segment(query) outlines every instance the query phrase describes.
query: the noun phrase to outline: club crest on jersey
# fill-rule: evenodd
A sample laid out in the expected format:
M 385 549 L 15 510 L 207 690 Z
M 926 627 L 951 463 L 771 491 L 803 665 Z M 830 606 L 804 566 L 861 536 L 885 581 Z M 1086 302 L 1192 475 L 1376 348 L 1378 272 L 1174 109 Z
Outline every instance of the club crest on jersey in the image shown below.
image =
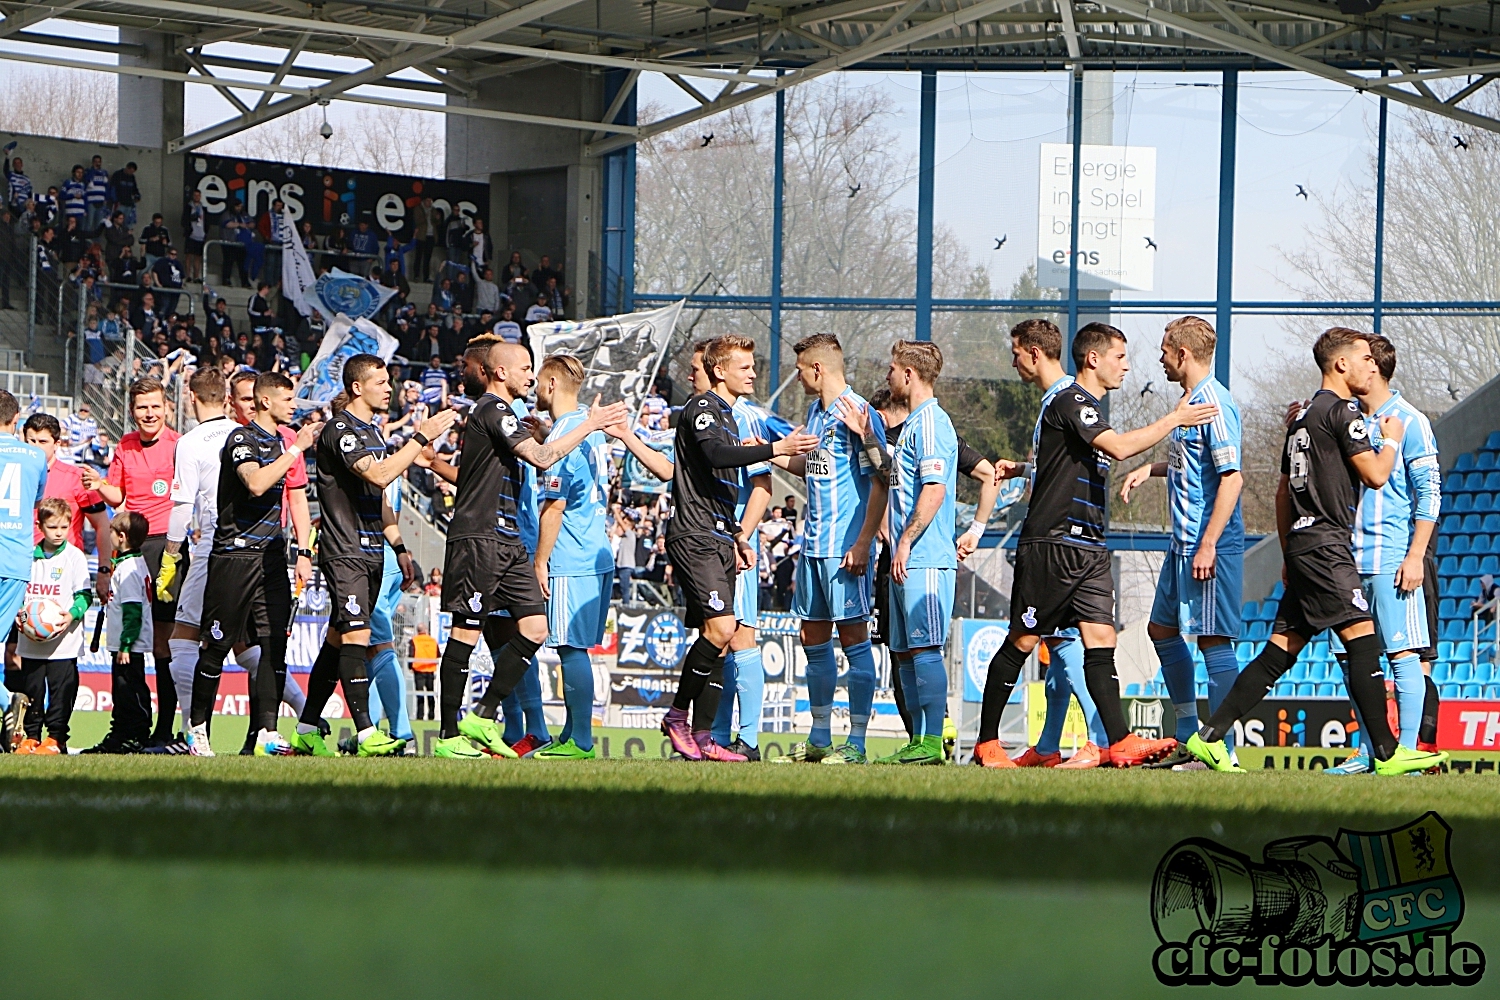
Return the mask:
M 1029 628 L 1035 628 L 1037 624 L 1036 608 L 1032 606 L 1028 606 L 1027 610 L 1023 613 L 1022 618 L 1023 623 Z
M 721 599 L 717 590 L 710 591 L 708 606 L 716 611 L 720 611 L 724 609 L 725 605 L 724 601 Z
M 1352 592 L 1352 604 L 1358 609 L 1363 612 L 1368 612 L 1368 603 L 1362 589 L 1354 589 Z
M 1364 440 L 1368 438 L 1369 434 L 1369 429 L 1364 420 L 1360 419 L 1351 422 L 1348 426 L 1348 431 L 1349 437 L 1353 440 Z
M 213 639 L 221 642 L 224 636 L 219 620 L 214 620 L 210 629 L 210 633 Z
M 703 430 L 710 426 L 713 421 L 712 414 L 705 412 L 700 414 L 695 418 L 694 425 L 696 430 Z
M 344 434 L 339 441 L 339 447 L 342 452 L 347 453 L 355 449 L 358 443 L 357 437 L 353 434 Z
M 352 615 L 356 615 L 360 613 L 360 609 L 357 600 L 356 596 L 351 594 L 347 598 L 345 606 L 346 610 Z
M 253 454 L 253 450 L 247 445 L 242 445 L 235 447 L 232 453 L 232 461 L 239 463 L 249 460 Z
M 502 417 L 501 422 L 502 429 L 507 435 L 514 434 L 518 427 L 518 422 L 516 418 L 513 414 L 507 414 Z
M 1079 414 L 1080 422 L 1086 426 L 1092 426 L 1098 422 L 1099 418 L 1098 411 L 1093 407 L 1089 406 L 1085 406 L 1080 409 Z
M 470 609 L 477 614 L 482 610 L 482 596 L 480 592 L 476 591 L 472 595 L 467 602 Z

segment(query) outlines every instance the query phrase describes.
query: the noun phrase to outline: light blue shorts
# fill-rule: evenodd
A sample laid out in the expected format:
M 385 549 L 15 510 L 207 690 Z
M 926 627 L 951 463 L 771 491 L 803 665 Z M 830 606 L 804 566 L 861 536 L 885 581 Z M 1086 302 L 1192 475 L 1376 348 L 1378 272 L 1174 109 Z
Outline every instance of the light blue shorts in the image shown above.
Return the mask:
M 553 647 L 565 646 L 586 649 L 599 645 L 604 635 L 613 581 L 613 573 L 585 576 L 549 576 L 550 597 L 547 603 L 548 635 L 546 646 Z
M 1193 578 L 1191 555 L 1169 552 L 1162 565 L 1150 618 L 1151 623 L 1177 629 L 1185 635 L 1238 637 L 1241 629 L 1241 608 L 1243 565 L 1243 553 L 1217 554 L 1215 578 L 1202 581 Z
M 11 632 L 17 615 L 25 603 L 28 584 L 28 579 L 0 578 L 0 610 L 7 634 Z M 105 613 L 100 608 L 100 614 Z
M 909 570 L 906 582 L 901 584 L 892 579 L 890 585 L 891 622 L 888 637 L 889 648 L 896 653 L 931 647 L 941 647 L 946 644 L 955 600 L 956 569 L 918 568 Z
M 758 627 L 759 609 L 759 579 L 757 570 L 753 567 L 740 572 L 736 580 L 734 603 L 734 614 L 737 622 L 752 628 Z
M 792 614 L 802 620 L 835 622 L 849 620 L 867 621 L 871 616 L 874 563 L 872 558 L 865 574 L 856 578 L 841 567 L 842 557 L 804 557 L 799 559 L 796 572 Z
M 397 557 L 390 547 L 386 545 L 385 550 L 381 590 L 371 617 L 371 645 L 394 642 L 393 618 L 399 604 L 402 592 L 402 575 Z
M 1385 653 L 1394 653 L 1409 650 L 1421 651 L 1430 647 L 1430 633 L 1424 592 L 1420 587 L 1410 593 L 1403 593 L 1395 586 L 1394 574 L 1362 575 L 1363 590 L 1370 605 L 1370 612 Z

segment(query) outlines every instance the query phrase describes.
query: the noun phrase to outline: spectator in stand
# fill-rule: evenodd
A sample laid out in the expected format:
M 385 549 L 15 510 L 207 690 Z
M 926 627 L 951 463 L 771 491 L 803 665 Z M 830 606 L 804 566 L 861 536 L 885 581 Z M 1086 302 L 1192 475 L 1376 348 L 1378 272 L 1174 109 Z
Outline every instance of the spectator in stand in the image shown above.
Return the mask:
M 507 342 L 512 343 L 520 343 L 522 336 L 521 326 L 513 320 L 514 307 L 509 303 L 504 303 L 502 307 L 499 320 L 494 325 L 493 332 Z
M 380 251 L 380 240 L 370 229 L 369 220 L 361 218 L 358 222 L 357 229 L 349 238 L 349 249 L 352 253 L 371 258 L 378 258 Z M 361 261 L 361 274 L 367 267 L 366 262 Z
M 232 274 L 237 272 L 243 287 L 249 288 L 251 280 L 247 267 L 247 245 L 239 238 L 242 232 L 250 239 L 251 220 L 244 212 L 243 202 L 236 200 L 221 219 L 221 240 L 226 244 L 222 246 L 221 282 L 226 287 L 232 287 Z
M 470 246 L 469 255 L 469 269 L 476 277 L 484 274 L 489 261 L 493 258 L 494 251 L 492 239 L 485 231 L 483 219 L 476 217 L 472 222 L 472 228 L 469 235 Z
M 499 278 L 499 284 L 508 286 L 520 281 L 529 280 L 528 273 L 522 260 L 520 251 L 512 251 L 509 262 L 503 266 Z
M 325 249 L 330 253 L 323 259 L 329 269 L 348 270 L 350 265 L 349 259 L 345 255 L 349 248 L 349 244 L 345 229 L 337 226 L 325 240 Z
M 112 463 L 115 450 L 114 445 L 106 432 L 100 429 L 93 442 L 83 448 L 81 466 L 86 465 L 100 475 L 104 475 L 108 467 Z
M 203 277 L 203 256 L 207 235 L 207 211 L 202 202 L 201 192 L 195 189 L 191 194 L 190 199 L 184 210 L 181 224 L 184 235 L 184 257 L 188 281 L 201 281 Z
M 441 365 L 442 346 L 441 341 L 441 327 L 435 323 L 431 323 L 424 327 L 420 338 L 411 359 L 415 363 L 426 365 Z
M 62 421 L 61 427 L 66 450 L 70 461 L 75 465 L 85 464 L 87 460 L 87 449 L 96 439 L 100 433 L 97 422 L 92 418 L 90 405 L 86 402 L 82 402 L 75 413 L 71 414 Z
M 549 276 L 538 300 L 539 304 L 546 304 L 552 319 L 562 319 L 565 314 L 565 301 L 564 294 L 559 286 L 557 278 Z
M 171 243 L 170 231 L 164 226 L 163 217 L 159 212 L 152 216 L 150 224 L 143 229 L 141 236 L 145 258 L 145 268 L 152 271 L 158 259 L 166 256 L 167 248 Z
M 22 239 L 17 229 L 16 218 L 7 204 L 0 208 L 0 309 L 7 310 L 12 309 L 10 295 L 13 282 L 19 277 L 26 273 L 24 266 L 26 262 L 22 248 Z
M 409 272 L 419 282 L 426 283 L 431 280 L 430 268 L 437 227 L 440 223 L 440 217 L 434 210 L 431 197 L 423 197 L 413 212 L 413 239 L 416 254 L 414 266 Z
M 486 267 L 480 274 L 474 285 L 474 309 L 478 312 L 484 312 L 499 313 L 501 298 L 500 290 L 494 280 L 494 273 L 492 269 Z
M 394 315 L 401 307 L 405 306 L 410 295 L 410 286 L 403 272 L 401 259 L 393 256 L 388 262 L 380 283 L 386 287 L 395 289 L 396 293 L 387 304 L 386 308 L 388 315 Z
M 428 580 L 424 587 L 424 591 L 428 597 L 438 597 L 441 595 L 442 583 L 442 571 L 438 568 L 434 567 L 430 572 Z
M 539 300 L 527 309 L 525 320 L 526 328 L 535 323 L 547 322 L 553 319 L 552 311 L 543 301 Z
M 1484 574 L 1479 577 L 1480 589 L 1479 596 L 1470 602 L 1470 611 L 1471 617 L 1477 612 L 1480 619 L 1486 623 L 1494 622 L 1495 618 L 1493 603 L 1500 594 L 1500 584 L 1497 584 L 1492 574 Z
M 38 312 L 45 323 L 55 319 L 57 300 L 57 290 L 62 278 L 60 271 L 60 265 L 54 245 L 55 230 L 49 225 L 42 228 L 36 249 L 36 267 Z
M 422 374 L 422 389 L 420 397 L 422 403 L 434 411 L 445 408 L 448 402 L 449 386 L 447 373 L 438 365 L 430 365 Z
M 387 231 L 382 247 L 383 263 L 387 271 L 393 262 L 397 264 L 402 273 L 406 272 L 406 255 L 416 249 L 416 243 L 415 239 L 403 244 L 393 232 Z
M 64 217 L 75 219 L 78 226 L 83 227 L 87 214 L 86 185 L 84 179 L 84 166 L 76 165 L 72 168 L 69 178 L 63 182 L 60 191 Z
M 165 318 L 157 310 L 154 293 L 146 291 L 141 294 L 140 303 L 130 318 L 132 325 L 140 337 L 149 343 L 159 334 L 165 331 Z
M 776 599 L 775 610 L 785 611 L 790 609 L 795 586 L 794 582 L 797 561 L 801 549 L 794 545 L 789 548 L 786 554 L 779 559 L 773 571 L 774 584 Z
M 473 310 L 473 286 L 469 279 L 468 271 L 459 271 L 454 276 L 451 287 L 453 299 L 452 307 L 458 309 L 465 314 Z
M 133 255 L 131 246 L 120 246 L 114 256 L 110 258 L 109 281 L 115 285 L 138 285 L 140 276 L 139 265 Z
M 12 141 L 4 147 L 5 161 L 5 172 L 8 185 L 8 201 L 13 211 L 18 217 L 26 210 L 28 203 L 34 200 L 34 188 L 29 178 L 24 172 L 22 159 L 18 157 L 11 158 L 10 154 L 18 145 L 16 141 Z
M 454 298 L 451 279 L 445 277 L 440 280 L 438 288 L 433 292 L 430 303 L 430 311 L 446 312 L 451 309 L 454 304 Z
M 86 208 L 84 228 L 87 232 L 94 233 L 98 231 L 106 215 L 110 176 L 108 171 L 103 168 L 101 156 L 96 155 L 92 158 L 91 165 L 84 174 Z
M 442 273 L 445 277 L 466 270 L 470 252 L 469 225 L 460 213 L 454 211 L 445 219 L 443 232 L 446 257 Z
M 531 274 L 531 283 L 538 294 L 546 288 L 548 278 L 556 278 L 560 285 L 562 278 L 561 271 L 553 268 L 548 255 L 541 255 L 538 268 Z
M 217 338 L 221 344 L 234 340 L 234 332 L 232 328 L 232 320 L 229 314 L 227 301 L 221 297 L 215 301 L 214 310 L 207 315 L 205 328 L 208 334 Z
M 162 289 L 162 310 L 166 315 L 176 314 L 180 294 L 168 290 L 175 289 L 180 290 L 184 286 L 185 272 L 181 263 L 178 259 L 176 247 L 167 246 L 165 255 L 157 258 L 152 269 L 156 285 Z
M 61 264 L 75 265 L 82 260 L 88 242 L 80 227 L 81 218 L 70 215 L 65 217 L 62 231 L 56 236 L 55 251 Z M 70 267 L 69 271 L 77 269 Z
M 797 532 L 797 527 L 798 511 L 796 505 L 796 498 L 792 495 L 787 495 L 782 506 L 782 512 L 785 518 L 791 527 L 791 531 L 794 536 Z
M 110 186 L 114 208 L 123 214 L 125 225 L 132 228 L 137 222 L 136 214 L 141 195 L 136 178 L 137 164 L 133 161 L 127 163 L 123 169 L 115 171 L 110 178 Z
M 631 584 L 637 565 L 637 547 L 638 541 L 634 524 L 628 516 L 617 519 L 613 542 L 616 576 L 620 600 L 626 604 L 633 603 L 634 596 Z
M 120 249 L 133 250 L 136 239 L 131 229 L 126 223 L 126 217 L 124 211 L 116 210 L 105 223 L 97 235 L 102 235 L 104 243 L 104 254 L 106 260 L 112 261 L 120 257 Z

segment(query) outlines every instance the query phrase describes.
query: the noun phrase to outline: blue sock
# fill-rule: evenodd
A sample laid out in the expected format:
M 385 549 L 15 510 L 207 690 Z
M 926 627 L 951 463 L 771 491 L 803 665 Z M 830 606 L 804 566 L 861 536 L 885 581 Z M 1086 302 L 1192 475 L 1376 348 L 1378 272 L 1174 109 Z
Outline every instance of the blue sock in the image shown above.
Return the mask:
M 810 709 L 813 720 L 809 740 L 813 745 L 826 746 L 831 744 L 831 715 L 837 680 L 837 667 L 832 640 L 821 644 L 804 647 L 807 661 L 806 676 Z
M 1415 749 L 1421 723 L 1423 703 L 1426 691 L 1425 680 L 1418 656 L 1414 652 L 1390 661 L 1394 678 L 1400 730 L 1399 743 L 1410 749 Z
M 900 662 L 899 671 L 906 708 L 912 720 L 912 739 L 917 740 L 921 738 L 924 728 L 923 717 L 918 698 L 918 690 L 915 667 L 911 655 L 907 654 Z
M 738 738 L 750 747 L 758 748 L 758 736 L 763 710 L 765 675 L 759 646 L 754 646 L 749 649 L 733 653 L 735 674 L 733 680 L 739 708 Z M 730 682 L 726 673 L 726 691 L 730 690 Z
M 1037 752 L 1045 755 L 1059 752 L 1061 739 L 1073 693 L 1066 671 L 1057 652 L 1053 650 L 1045 679 L 1046 713 L 1044 724 L 1036 746 Z
M 369 666 L 370 716 L 372 720 L 378 720 L 382 709 L 390 721 L 390 731 L 392 736 L 399 739 L 411 740 L 413 735 L 405 704 L 405 679 L 399 667 L 394 649 L 382 649 L 372 659 Z
M 722 747 L 727 747 L 732 741 L 732 728 L 734 704 L 734 697 L 721 697 L 711 729 L 711 735 L 715 743 Z M 731 649 L 725 652 L 723 671 L 723 689 L 726 694 L 735 688 L 737 680 L 737 658 L 741 653 Z
M 922 735 L 930 737 L 943 735 L 943 717 L 948 714 L 948 668 L 943 665 L 943 650 L 929 648 L 918 651 L 912 658 L 912 666 L 917 678 L 917 703 L 921 705 L 923 722 Z
M 872 710 L 876 677 L 872 643 L 868 640 L 843 648 L 849 664 L 849 670 L 846 679 L 848 693 L 851 728 L 848 741 L 863 752 L 865 748 L 866 731 Z
M 1211 713 L 1217 711 L 1239 675 L 1239 665 L 1233 642 L 1204 647 L 1199 643 L 1203 654 L 1208 675 L 1208 699 Z M 1233 729 L 1225 735 L 1225 746 L 1232 750 L 1234 746 Z
M 1084 675 L 1084 649 L 1080 640 L 1075 639 L 1056 646 L 1052 649 L 1053 659 L 1061 661 L 1067 680 L 1086 720 L 1090 739 L 1097 747 L 1104 748 L 1110 744 L 1096 707 L 1089 692 Z
M 502 739 L 508 744 L 512 744 L 520 740 L 525 734 L 524 713 L 521 705 L 520 688 L 516 688 L 502 700 L 503 726 Z
M 568 714 L 567 733 L 580 749 L 587 750 L 592 748 L 592 708 L 594 700 L 594 678 L 592 664 L 587 650 L 574 647 L 562 646 L 557 649 L 561 662 L 564 699 Z
M 517 689 L 525 719 L 526 733 L 544 740 L 551 740 L 551 733 L 547 726 L 544 714 L 539 666 L 534 656 L 530 662 L 528 669 Z
M 1199 727 L 1197 713 L 1194 677 L 1195 667 L 1191 652 L 1181 636 L 1177 635 L 1166 639 L 1152 640 L 1160 661 L 1160 669 L 1174 707 L 1176 718 L 1175 737 L 1180 742 L 1185 742 Z

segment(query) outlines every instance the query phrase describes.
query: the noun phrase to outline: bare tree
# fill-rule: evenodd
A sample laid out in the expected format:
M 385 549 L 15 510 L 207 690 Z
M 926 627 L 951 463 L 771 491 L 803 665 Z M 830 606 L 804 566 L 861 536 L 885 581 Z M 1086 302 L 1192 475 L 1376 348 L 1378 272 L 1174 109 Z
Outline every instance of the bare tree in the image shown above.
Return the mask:
M 0 89 L 0 130 L 114 144 L 118 136 L 116 79 L 110 74 L 60 68 L 14 68 L 7 74 L 5 87 Z
M 326 139 L 320 134 L 324 109 L 307 107 L 203 147 L 213 153 L 304 165 L 439 177 L 443 176 L 445 159 L 445 134 L 440 113 L 381 107 L 362 107 L 331 119 L 332 135 Z

